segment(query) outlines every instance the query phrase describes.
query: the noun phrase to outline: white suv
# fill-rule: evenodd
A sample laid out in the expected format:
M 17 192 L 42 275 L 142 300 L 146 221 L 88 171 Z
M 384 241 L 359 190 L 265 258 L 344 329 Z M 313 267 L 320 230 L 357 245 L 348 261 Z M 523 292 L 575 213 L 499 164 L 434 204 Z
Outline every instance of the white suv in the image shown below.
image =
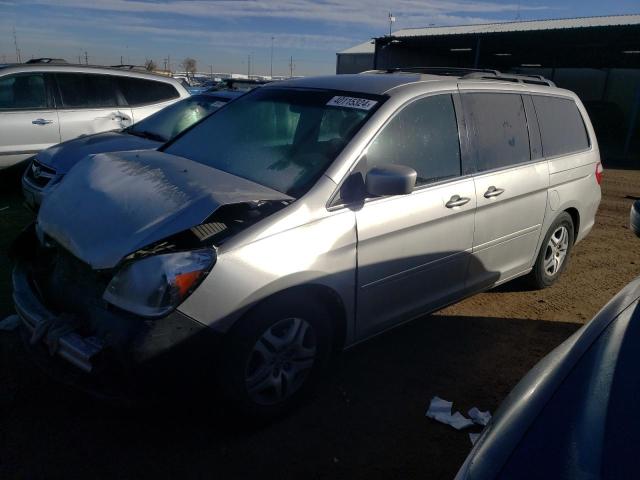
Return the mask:
M 92 67 L 64 64 L 42 64 L 35 63 L 0 66 L 0 170 L 22 161 L 50 146 L 83 135 L 124 128 L 178 100 L 190 96 L 185 88 L 175 79 L 143 72 L 114 68 Z

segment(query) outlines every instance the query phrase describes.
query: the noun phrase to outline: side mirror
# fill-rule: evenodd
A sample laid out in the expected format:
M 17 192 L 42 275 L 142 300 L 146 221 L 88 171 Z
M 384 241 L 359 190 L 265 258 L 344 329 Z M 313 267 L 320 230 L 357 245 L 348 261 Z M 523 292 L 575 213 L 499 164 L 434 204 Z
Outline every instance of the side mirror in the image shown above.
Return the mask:
M 365 180 L 366 193 L 371 196 L 405 195 L 413 192 L 417 177 L 417 172 L 412 168 L 401 165 L 389 164 L 371 168 L 367 173 Z
M 640 237 L 640 200 L 636 200 L 631 208 L 630 215 L 630 229 L 634 232 L 636 236 Z

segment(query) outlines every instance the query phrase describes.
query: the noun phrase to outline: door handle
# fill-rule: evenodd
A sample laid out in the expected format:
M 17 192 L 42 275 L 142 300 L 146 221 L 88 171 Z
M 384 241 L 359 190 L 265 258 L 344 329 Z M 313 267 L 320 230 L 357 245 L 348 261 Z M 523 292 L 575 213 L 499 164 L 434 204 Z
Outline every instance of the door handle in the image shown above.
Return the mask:
M 464 205 L 470 201 L 471 199 L 467 197 L 461 197 L 458 195 L 453 195 L 450 199 L 445 205 L 448 208 L 452 208 Z
M 32 121 L 32 124 L 37 125 L 45 125 L 50 124 L 54 121 L 40 118 L 39 118 Z
M 484 194 L 484 198 L 489 198 L 496 197 L 502 194 L 505 190 L 501 188 L 497 188 L 494 186 L 490 186 Z

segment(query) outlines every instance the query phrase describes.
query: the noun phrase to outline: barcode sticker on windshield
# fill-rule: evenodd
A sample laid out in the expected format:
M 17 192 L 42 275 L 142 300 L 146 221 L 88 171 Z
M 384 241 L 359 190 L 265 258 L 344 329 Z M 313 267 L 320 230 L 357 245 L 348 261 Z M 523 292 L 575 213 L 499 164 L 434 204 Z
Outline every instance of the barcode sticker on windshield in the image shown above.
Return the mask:
M 344 96 L 334 96 L 327 104 L 327 106 L 333 106 L 349 108 L 353 108 L 363 110 L 369 110 L 375 106 L 379 102 L 363 98 L 350 97 Z
M 227 103 L 225 102 L 219 101 L 215 101 L 212 105 L 213 108 L 219 108 L 225 105 Z

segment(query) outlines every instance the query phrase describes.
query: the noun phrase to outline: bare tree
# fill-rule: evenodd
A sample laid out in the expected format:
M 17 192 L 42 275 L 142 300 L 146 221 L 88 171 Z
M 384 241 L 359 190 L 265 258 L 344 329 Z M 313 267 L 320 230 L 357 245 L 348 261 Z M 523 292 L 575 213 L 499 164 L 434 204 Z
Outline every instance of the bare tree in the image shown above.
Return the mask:
M 187 75 L 193 77 L 193 76 L 197 71 L 197 63 L 195 59 L 188 57 L 183 60 L 182 65 Z
M 154 71 L 158 68 L 157 67 L 155 63 L 152 59 L 145 61 L 145 69 L 148 71 Z

